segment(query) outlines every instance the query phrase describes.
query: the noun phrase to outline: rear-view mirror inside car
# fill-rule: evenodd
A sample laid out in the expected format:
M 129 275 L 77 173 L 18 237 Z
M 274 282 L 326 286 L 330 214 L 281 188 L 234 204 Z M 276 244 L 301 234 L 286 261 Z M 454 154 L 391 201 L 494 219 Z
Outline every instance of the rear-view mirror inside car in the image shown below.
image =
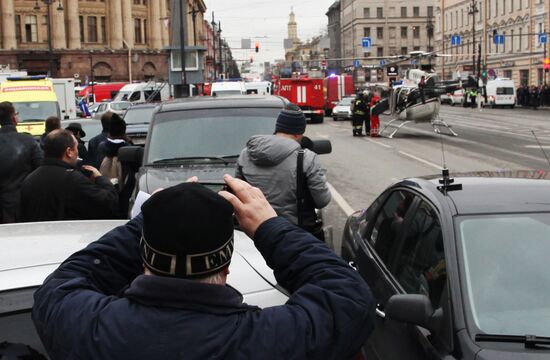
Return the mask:
M 141 165 L 143 160 L 144 148 L 140 146 L 127 146 L 121 147 L 118 151 L 118 158 L 120 162 L 126 163 L 130 163 L 136 165 Z
M 434 309 L 430 300 L 427 296 L 415 294 L 399 294 L 391 297 L 385 307 L 385 314 L 386 318 L 396 321 L 419 326 L 431 331 L 434 331 L 439 328 L 439 323 L 442 318 L 442 309 L 433 310 Z

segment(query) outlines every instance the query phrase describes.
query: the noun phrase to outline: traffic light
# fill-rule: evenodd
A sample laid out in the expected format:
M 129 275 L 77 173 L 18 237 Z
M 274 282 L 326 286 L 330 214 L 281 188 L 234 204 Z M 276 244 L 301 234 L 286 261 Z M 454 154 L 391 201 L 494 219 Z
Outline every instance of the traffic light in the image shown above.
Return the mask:
M 485 70 L 484 69 L 481 73 L 481 77 L 484 78 L 488 77 L 487 76 L 487 71 Z
M 544 68 L 546 71 L 550 70 L 550 58 L 545 58 L 544 61 Z
M 260 46 L 259 42 L 256 42 L 255 47 L 255 52 L 257 53 L 259 52 L 259 48 Z

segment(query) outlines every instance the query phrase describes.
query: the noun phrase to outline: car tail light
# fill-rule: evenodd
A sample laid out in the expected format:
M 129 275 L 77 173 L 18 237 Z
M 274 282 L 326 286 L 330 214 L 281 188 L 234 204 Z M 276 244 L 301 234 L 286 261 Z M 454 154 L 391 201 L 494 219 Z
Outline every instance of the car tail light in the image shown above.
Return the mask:
M 316 110 L 315 113 L 318 114 L 322 114 L 325 112 L 322 110 Z

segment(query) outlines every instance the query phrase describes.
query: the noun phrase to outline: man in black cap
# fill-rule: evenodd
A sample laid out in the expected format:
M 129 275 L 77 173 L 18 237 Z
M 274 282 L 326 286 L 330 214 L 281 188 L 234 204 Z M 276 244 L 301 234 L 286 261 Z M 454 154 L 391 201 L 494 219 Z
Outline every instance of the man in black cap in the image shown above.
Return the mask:
M 83 129 L 81 124 L 77 122 L 73 122 L 68 125 L 65 129 L 72 132 L 76 139 L 78 143 L 77 147 L 78 147 L 79 156 L 83 164 L 91 164 L 88 156 L 88 152 L 86 148 L 85 143 L 82 138 L 86 137 L 86 133 Z
M 13 105 L 7 101 L 0 103 L 0 210 L 0 224 L 5 223 L 12 223 L 18 221 L 18 212 L 20 200 L 20 189 L 25 177 L 40 165 L 42 161 L 43 154 L 38 144 L 30 135 L 18 133 L 16 128 L 17 120 L 17 114 Z
M 242 151 L 237 162 L 236 176 L 261 189 L 277 214 L 286 218 L 291 222 L 315 234 L 322 240 L 322 230 L 315 214 L 315 209 L 321 209 L 328 205 L 331 199 L 330 191 L 327 184 L 326 171 L 322 166 L 317 155 L 308 149 L 302 149 L 301 144 L 306 127 L 306 119 L 300 108 L 293 104 L 289 104 L 278 116 L 274 135 L 259 135 L 251 137 L 247 143 L 247 147 Z M 298 173 L 303 175 L 298 178 Z M 299 205 L 299 197 L 302 201 Z
M 44 144 L 45 157 L 41 166 L 33 172 L 25 179 L 21 188 L 21 220 L 27 222 L 69 220 L 104 219 L 113 218 L 118 204 L 118 194 L 110 181 L 102 176 L 96 168 L 86 165 L 82 166 L 87 175 L 76 168 L 79 156 L 76 138 L 69 130 L 57 129 L 47 135 Z
M 53 273 L 35 293 L 32 317 L 39 335 L 51 358 L 59 359 L 178 359 L 348 359 L 357 354 L 373 327 L 374 300 L 368 287 L 357 272 L 311 235 L 277 216 L 259 189 L 226 175 L 224 179 L 235 195 L 225 192 L 217 194 L 197 183 L 186 183 L 155 193 L 142 207 L 142 214 L 123 226 L 116 228 L 83 250 L 72 255 Z M 287 304 L 263 309 L 243 303 L 243 296 L 225 283 L 234 248 L 233 211 L 244 230 L 274 272 L 279 284 L 290 293 Z M 238 268 L 232 268 L 233 275 L 240 276 Z

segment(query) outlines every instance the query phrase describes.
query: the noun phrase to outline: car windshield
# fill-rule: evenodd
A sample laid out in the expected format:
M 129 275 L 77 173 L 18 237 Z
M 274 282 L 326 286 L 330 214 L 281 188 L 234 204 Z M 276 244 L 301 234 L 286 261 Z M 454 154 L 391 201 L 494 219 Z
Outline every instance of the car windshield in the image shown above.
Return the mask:
M 185 111 L 158 113 L 155 117 L 155 121 L 150 138 L 146 162 L 150 164 L 158 161 L 181 158 L 222 157 L 237 157 L 245 146 L 249 138 L 254 135 L 266 134 L 272 134 L 275 128 L 276 118 L 281 109 L 275 108 L 242 108 L 238 109 L 218 109 Z
M 150 123 L 153 114 L 156 108 L 152 107 L 147 107 L 145 108 L 140 108 L 128 109 L 124 116 L 124 119 L 127 124 L 141 124 Z
M 120 102 L 116 103 L 112 103 L 111 105 L 111 108 L 114 110 L 125 110 L 129 108 L 131 104 L 132 103 L 126 102 Z
M 550 212 L 540 214 L 523 214 L 467 217 L 459 220 L 457 228 L 464 256 L 464 285 L 473 321 L 478 329 L 488 334 L 517 335 L 534 334 L 538 336 L 550 336 L 550 278 L 548 274 L 548 259 L 550 259 Z
M 32 121 L 39 120 L 45 120 L 51 116 L 59 116 L 59 106 L 57 102 L 17 102 L 13 104 L 18 114 L 18 122 Z
M 353 98 L 343 98 L 338 104 L 338 106 L 350 106 L 352 102 Z
M 514 93 L 514 88 L 508 87 L 497 87 L 496 92 L 497 95 L 513 95 Z
M 114 101 L 125 101 L 129 100 L 129 98 L 132 93 L 132 91 L 120 91 L 116 96 L 114 99 Z

